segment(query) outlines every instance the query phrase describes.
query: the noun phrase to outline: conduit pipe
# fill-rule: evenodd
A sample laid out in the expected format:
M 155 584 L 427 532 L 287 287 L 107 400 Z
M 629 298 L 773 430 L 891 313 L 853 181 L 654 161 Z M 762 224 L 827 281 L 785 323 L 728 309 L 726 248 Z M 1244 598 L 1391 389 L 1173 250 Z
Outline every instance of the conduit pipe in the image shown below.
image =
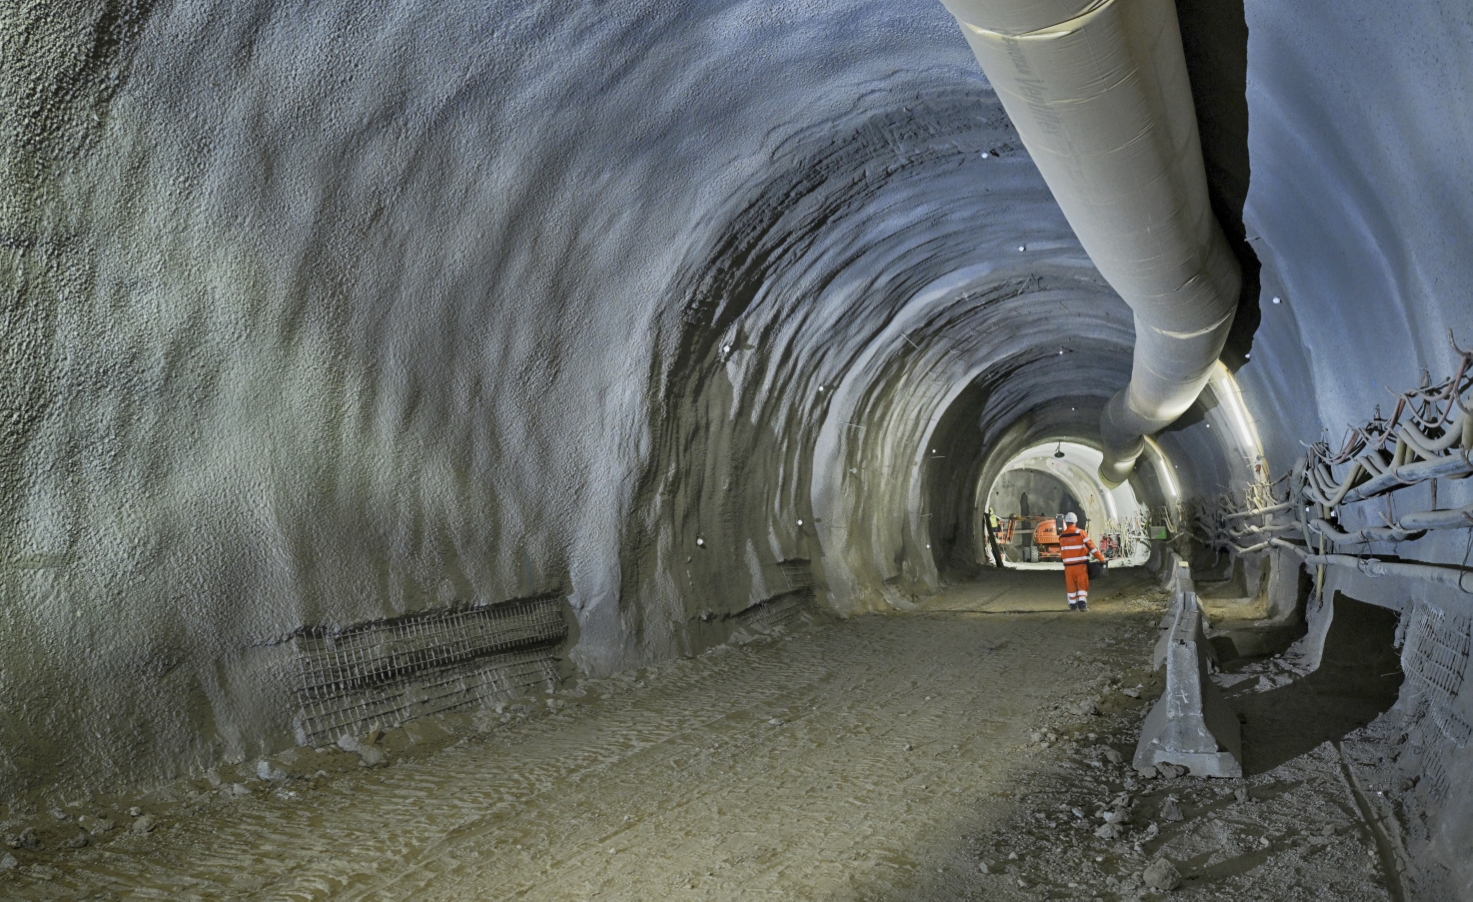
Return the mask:
M 1467 450 L 1405 465 L 1387 470 L 1363 483 L 1358 482 L 1360 476 L 1368 471 L 1361 465 L 1365 458 L 1356 458 L 1345 479 L 1330 491 L 1334 478 L 1326 479 L 1313 468 L 1307 471 L 1311 484 L 1305 487 L 1305 494 L 1313 500 L 1327 507 L 1363 500 L 1381 493 L 1434 478 L 1444 477 L 1459 478 L 1473 474 L 1473 458 Z
M 1291 510 L 1297 505 L 1293 502 L 1284 502 L 1279 504 L 1267 507 L 1244 511 L 1225 514 L 1222 518 L 1226 521 L 1256 516 L 1267 515 Z
M 1131 382 L 1108 402 L 1101 421 L 1104 455 L 1099 476 L 1112 489 L 1127 479 L 1144 447 L 1143 438 L 1171 423 L 1197 399 L 1224 344 L 1236 307 L 1242 277 L 1209 205 L 1199 137 L 1173 0 L 942 0 L 954 16 L 1030 154 L 1093 263 L 1134 311 L 1136 336 Z
M 1273 539 L 1271 544 L 1293 550 L 1308 566 L 1339 566 L 1354 569 L 1370 577 L 1397 577 L 1429 582 L 1456 588 L 1465 593 L 1473 594 L 1473 569 L 1418 563 L 1383 561 L 1375 558 L 1336 554 L 1316 554 L 1305 548 L 1280 539 Z
M 1308 524 L 1312 530 L 1342 544 L 1356 544 L 1368 542 L 1399 542 L 1415 539 L 1429 530 L 1473 527 L 1473 504 L 1458 509 L 1427 511 L 1408 514 L 1400 518 L 1399 522 L 1386 527 L 1372 527 L 1350 532 L 1341 530 L 1325 519 L 1315 519 Z
M 1341 530 L 1327 520 L 1321 518 L 1311 521 L 1309 525 L 1311 530 L 1328 538 L 1338 544 L 1362 544 L 1372 542 L 1392 542 L 1397 543 L 1415 539 L 1423 534 L 1424 530 L 1410 530 L 1393 527 L 1372 527 L 1349 532 Z

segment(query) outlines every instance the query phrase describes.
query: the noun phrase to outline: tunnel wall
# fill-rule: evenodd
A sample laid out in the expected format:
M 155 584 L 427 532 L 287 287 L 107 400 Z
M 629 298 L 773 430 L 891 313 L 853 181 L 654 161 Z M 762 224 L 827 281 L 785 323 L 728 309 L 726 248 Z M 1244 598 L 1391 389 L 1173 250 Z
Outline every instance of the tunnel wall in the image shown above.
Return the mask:
M 1077 503 L 1062 481 L 1053 475 L 1032 469 L 1015 469 L 1003 473 L 994 484 L 993 493 L 988 499 L 1000 516 L 1021 513 L 1021 494 L 1028 493 L 1029 516 L 1049 516 L 1061 514 L 1067 510 L 1077 510 Z
M 382 712 L 391 689 L 425 699 L 427 674 L 310 709 L 311 681 L 341 648 L 405 635 L 434 662 L 474 629 L 476 664 L 439 698 L 449 705 L 579 672 L 596 675 L 703 649 L 776 606 L 814 597 L 845 613 L 902 604 L 938 586 L 926 499 L 964 482 L 954 522 L 967 525 L 979 453 L 1022 415 L 1038 426 L 1069 398 L 1109 396 L 1129 370 L 1130 314 L 1089 265 L 945 11 L 862 1 L 812 14 L 753 3 L 579 5 L 559 2 L 454 7 L 424 2 L 101 3 L 3 8 L 0 35 L 21 62 L 0 70 L 0 287 L 4 293 L 6 443 L 1 447 L 0 784 L 18 807 L 121 786 L 137 786 L 428 709 Z M 999 375 L 968 416 L 937 432 L 945 413 L 984 372 Z M 931 453 L 927 440 L 942 437 L 960 454 Z
M 855 16 L 809 20 L 742 5 L 588 7 L 560 2 L 447 8 L 435 3 L 102 3 L 4 8 L 0 217 L 5 353 L 0 661 L 0 780 L 8 794 L 144 783 L 293 742 L 297 633 L 551 594 L 573 619 L 569 655 L 585 672 L 603 673 L 722 639 L 687 625 L 736 614 L 792 585 L 779 563 L 813 557 L 794 523 L 807 503 L 789 396 L 795 365 L 845 312 L 840 302 L 781 356 L 758 349 L 777 381 L 723 407 L 715 387 L 688 388 L 726 328 L 687 270 L 727 265 L 766 187 L 800 188 L 809 163 L 830 147 L 846 182 L 815 182 L 814 209 L 868 192 L 864 177 L 981 165 L 972 146 L 910 160 L 916 97 L 935 88 L 947 110 L 930 117 L 976 131 L 986 89 L 951 21 L 858 4 Z M 706 568 L 694 591 L 684 563 L 703 529 L 724 563 Z M 1015 151 L 1003 182 L 1044 205 L 1048 195 Z M 728 440 L 757 446 L 745 472 L 707 449 Z M 673 408 L 699 424 L 695 445 L 662 431 Z M 671 467 L 712 482 L 659 495 Z M 837 27 L 850 53 L 818 56 L 810 48 Z M 741 506 L 715 503 L 734 479 L 744 487 Z M 865 314 L 842 328 L 863 344 Z M 922 198 L 891 197 L 905 216 Z M 761 283 L 726 287 L 749 298 Z
M 1395 407 L 1392 394 L 1418 386 L 1425 369 L 1434 381 L 1451 375 L 1457 364 L 1447 336 L 1450 329 L 1464 348 L 1473 342 L 1473 256 L 1468 253 L 1473 194 L 1459 188 L 1473 165 L 1473 122 L 1467 114 L 1473 77 L 1473 15 L 1465 5 L 1431 4 L 1408 7 L 1320 2 L 1289 4 L 1247 0 L 1247 92 L 1251 178 L 1244 214 L 1247 237 L 1262 262 L 1261 324 L 1237 375 L 1261 434 L 1274 477 L 1288 470 L 1307 444 L 1323 438 L 1338 449 L 1347 429 Z M 1470 756 L 1468 694 L 1458 692 L 1468 660 L 1468 594 L 1331 568 L 1327 589 L 1402 611 L 1403 669 L 1408 675 L 1401 701 L 1406 743 L 1387 750 L 1418 788 L 1405 798 L 1414 856 L 1420 860 L 1417 890 L 1428 898 L 1473 898 Z M 1347 548 L 1349 552 L 1451 565 L 1467 564 L 1468 530 L 1443 530 L 1415 542 Z M 1427 509 L 1432 501 L 1426 484 L 1340 509 L 1345 528 L 1382 525 L 1382 514 Z M 1473 501 L 1469 481 L 1442 481 L 1436 507 L 1453 508 Z
M 0 269 L 5 369 L 0 468 L 0 697 L 0 780 L 10 798 L 142 784 L 300 741 L 302 649 L 337 630 L 394 630 L 416 616 L 539 617 L 526 631 L 582 673 L 599 674 L 709 647 L 765 606 L 809 592 L 842 614 L 900 606 L 940 586 L 939 545 L 973 549 L 978 489 L 1023 447 L 1060 438 L 1098 442 L 1099 407 L 1130 375 L 1131 314 L 1088 263 L 944 9 L 859 1 L 812 10 L 747 3 L 503 4 L 449 9 L 429 2 L 96 3 L 0 9 L 8 65 L 0 68 Z M 1393 388 L 1451 368 L 1445 329 L 1473 342 L 1473 256 L 1465 252 L 1473 198 L 1449 189 L 1470 169 L 1467 12 L 1248 2 L 1245 13 L 1205 1 L 1181 4 L 1196 97 L 1246 95 L 1252 168 L 1246 184 L 1237 112 L 1202 130 L 1216 206 L 1232 212 L 1249 184 L 1242 231 L 1263 262 L 1263 297 L 1228 351 L 1276 476 L 1314 439 L 1365 419 Z M 1203 408 L 1161 436 L 1185 493 L 1213 494 L 1237 479 Z M 1223 11 L 1247 25 L 1243 73 L 1201 43 Z M 1452 600 L 1379 585 L 1382 604 L 1450 605 Z M 1456 563 L 1455 538 L 1400 551 Z M 1462 748 L 1430 734 L 1424 744 L 1460 773 Z M 1162 491 L 1146 473 L 1137 492 L 1154 504 Z M 1433 811 L 1473 810 L 1452 794 Z

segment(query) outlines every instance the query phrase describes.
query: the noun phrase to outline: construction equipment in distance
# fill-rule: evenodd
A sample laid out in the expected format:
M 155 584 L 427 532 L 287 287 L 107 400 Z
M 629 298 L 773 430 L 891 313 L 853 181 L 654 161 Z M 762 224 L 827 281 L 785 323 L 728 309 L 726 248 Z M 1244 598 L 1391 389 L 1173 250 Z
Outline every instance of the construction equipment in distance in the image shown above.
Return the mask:
M 1062 517 L 1028 517 L 1013 515 L 1008 517 L 1000 532 L 999 541 L 1010 547 L 1013 557 L 1024 562 L 1061 561 L 1059 535 Z

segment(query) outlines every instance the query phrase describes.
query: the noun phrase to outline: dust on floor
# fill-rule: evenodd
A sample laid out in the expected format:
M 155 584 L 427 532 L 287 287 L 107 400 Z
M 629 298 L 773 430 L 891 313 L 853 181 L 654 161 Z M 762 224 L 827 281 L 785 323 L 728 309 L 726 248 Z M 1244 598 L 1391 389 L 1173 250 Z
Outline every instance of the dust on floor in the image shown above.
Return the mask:
M 1063 612 L 1059 574 L 1039 573 L 959 587 L 906 614 L 820 621 L 796 632 L 749 636 L 698 657 L 596 681 L 500 710 L 416 722 L 350 750 L 299 750 L 211 773 L 140 799 L 92 799 L 43 813 L 0 881 L 6 899 L 342 899 L 489 900 L 810 899 L 815 900 L 1132 899 L 1151 894 L 1141 875 L 1159 856 L 1169 858 L 1185 877 L 1179 893 L 1199 898 L 1387 899 L 1373 835 L 1360 817 L 1334 746 L 1323 746 L 1248 781 L 1145 778 L 1129 767 L 1135 732 L 1161 682 L 1146 669 L 1165 598 L 1141 578 L 1116 573 L 1086 615 Z M 26 824 L 4 825 L 14 840 Z

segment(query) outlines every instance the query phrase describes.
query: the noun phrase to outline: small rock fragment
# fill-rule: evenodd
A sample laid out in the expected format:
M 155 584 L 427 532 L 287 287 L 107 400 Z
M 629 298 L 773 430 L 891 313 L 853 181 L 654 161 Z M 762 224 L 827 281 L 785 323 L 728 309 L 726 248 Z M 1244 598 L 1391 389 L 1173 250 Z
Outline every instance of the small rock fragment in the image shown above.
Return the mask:
M 28 849 L 34 849 L 39 846 L 39 842 L 33 828 L 27 828 L 17 835 L 8 835 L 6 838 L 6 845 L 13 849 L 25 848 Z
M 133 833 L 142 835 L 152 832 L 155 827 L 155 818 L 151 815 L 142 815 L 133 822 L 130 828 Z
M 1184 820 L 1184 816 L 1177 799 L 1173 796 L 1168 796 L 1163 802 L 1161 806 L 1160 812 L 1162 820 L 1169 822 L 1179 822 Z
M 283 781 L 289 778 L 286 772 L 274 767 L 269 760 L 262 759 L 257 763 L 256 772 L 259 779 L 269 781 Z
M 1152 765 L 1137 769 L 1138 775 L 1144 779 L 1156 779 L 1159 773 L 1158 769 Z
M 1161 891 L 1170 891 L 1180 887 L 1182 880 L 1181 874 L 1171 862 L 1164 858 L 1158 858 L 1142 872 L 1142 879 L 1148 887 Z
M 114 823 L 110 820 L 86 815 L 82 815 L 77 818 L 78 825 L 89 834 L 93 836 L 99 836 L 107 833 L 114 829 Z
M 1118 824 L 1106 822 L 1094 831 L 1094 835 L 1099 838 L 1106 839 L 1115 839 L 1119 837 L 1121 833 L 1121 829 Z
M 339 747 L 346 751 L 355 753 L 360 756 L 360 766 L 371 767 L 387 765 L 387 756 L 380 750 L 374 747 L 371 742 L 365 742 L 355 737 L 345 735 L 338 740 Z
M 19 861 L 12 855 L 7 853 L 2 857 L 0 857 L 0 871 L 10 870 L 19 866 Z
M 1331 824 L 1325 824 L 1321 829 L 1321 836 L 1332 836 L 1335 832 L 1335 827 Z
M 86 847 L 90 841 L 87 833 L 78 833 L 65 843 L 65 846 L 70 849 L 74 849 Z
M 980 861 L 978 864 L 978 869 L 980 873 L 985 874 L 990 874 L 990 868 L 989 864 L 985 861 Z
M 1139 688 L 1127 688 L 1120 691 L 1125 695 L 1132 698 L 1140 698 L 1141 692 Z
M 130 816 L 136 818 L 142 815 L 144 811 L 139 807 L 135 806 L 130 808 L 128 812 Z
M 1123 757 L 1120 752 L 1112 748 L 1107 748 L 1104 752 L 1104 757 L 1112 764 L 1118 765 L 1122 763 Z
M 1019 858 L 1018 854 L 1014 851 L 1009 853 L 1008 858 L 1010 860 L 1018 860 Z
M 1249 793 L 1246 787 L 1238 787 L 1234 792 L 1235 800 L 1241 803 L 1249 801 Z

